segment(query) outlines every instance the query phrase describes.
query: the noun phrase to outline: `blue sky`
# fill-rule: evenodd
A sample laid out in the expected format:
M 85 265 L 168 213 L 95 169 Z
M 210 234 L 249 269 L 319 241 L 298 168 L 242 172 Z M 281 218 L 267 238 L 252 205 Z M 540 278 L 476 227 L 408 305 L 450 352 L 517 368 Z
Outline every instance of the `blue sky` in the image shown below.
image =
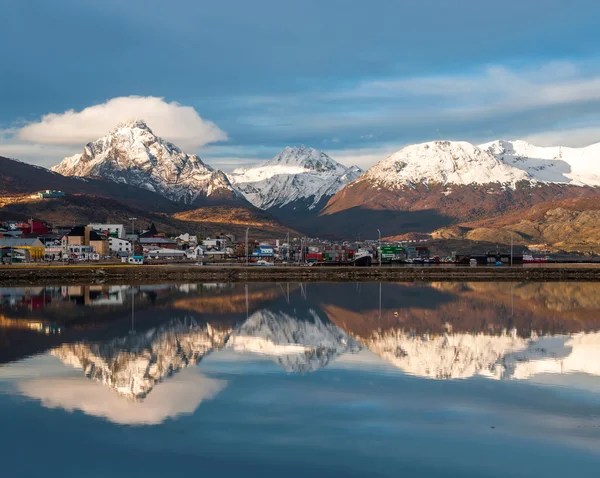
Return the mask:
M 389 1 L 308 0 L 284 2 L 272 0 L 223 0 L 119 1 L 41 0 L 19 1 L 1 0 L 4 23 L 0 33 L 0 154 L 44 165 L 53 165 L 127 117 L 144 117 L 155 131 L 190 152 L 198 152 L 211 164 L 225 169 L 274 156 L 285 145 L 304 144 L 323 150 L 339 161 L 367 166 L 406 144 L 434 139 L 457 139 L 479 142 L 500 138 L 524 138 L 539 144 L 581 146 L 600 141 L 600 31 L 597 27 L 600 2 L 589 0 L 509 0 L 505 1 L 457 0 Z

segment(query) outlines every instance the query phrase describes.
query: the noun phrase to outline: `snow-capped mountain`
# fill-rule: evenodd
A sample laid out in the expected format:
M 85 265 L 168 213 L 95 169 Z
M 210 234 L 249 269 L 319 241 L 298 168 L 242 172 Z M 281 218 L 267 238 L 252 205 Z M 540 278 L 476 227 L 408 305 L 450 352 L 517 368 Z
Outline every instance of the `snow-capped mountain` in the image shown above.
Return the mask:
M 528 172 L 513 166 L 509 165 L 474 145 L 467 142 L 435 141 L 407 146 L 371 167 L 358 181 L 369 181 L 376 187 L 384 187 L 392 189 L 430 183 L 463 185 L 497 183 L 513 187 L 520 181 L 532 180 L 533 178 Z
M 287 147 L 280 153 L 272 159 L 255 167 L 237 169 L 228 174 L 228 178 L 235 187 L 244 195 L 247 200 L 257 207 L 263 209 L 286 206 L 298 202 L 302 202 L 304 208 L 313 209 L 323 199 L 332 196 L 349 182 L 357 178 L 363 172 L 357 166 L 347 167 L 338 163 L 325 154 L 314 149 L 302 147 Z
M 51 170 L 66 176 L 93 177 L 100 177 L 150 190 L 158 193 L 176 202 L 191 203 L 199 199 L 234 199 L 239 196 L 224 173 L 207 165 L 196 155 L 189 155 L 183 152 L 179 148 L 155 135 L 145 122 L 138 120 L 119 125 L 105 136 L 86 145 L 82 153 L 66 158 Z
M 85 343 L 66 344 L 53 350 L 52 354 L 66 364 L 82 370 L 86 377 L 99 382 L 115 391 L 120 395 L 131 400 L 143 400 L 158 382 L 191 365 L 197 364 L 209 351 L 222 347 L 229 332 L 217 331 L 208 324 L 198 324 L 194 319 L 186 317 L 181 319 L 175 319 L 160 327 L 138 334 L 133 334 L 104 343 Z
M 509 221 L 528 211 L 538 204 L 579 198 L 600 196 L 600 144 L 578 150 L 570 148 L 538 148 L 523 142 L 511 142 L 499 141 L 479 146 L 466 142 L 435 141 L 405 147 L 374 165 L 358 178 L 336 193 L 306 227 L 308 232 L 320 236 L 356 237 L 358 233 L 373 237 L 373 231 L 384 228 L 384 236 L 396 236 L 414 232 L 428 233 L 447 226 L 460 225 L 470 228 L 479 224 L 489 227 L 490 220 L 506 216 Z
M 273 311 L 264 309 L 257 311 L 252 315 L 238 328 L 233 331 L 227 341 L 226 346 L 240 352 L 248 352 L 264 355 L 276 361 L 286 372 L 301 373 L 313 372 L 324 367 L 340 355 L 347 352 L 355 352 L 359 351 L 359 345 L 344 332 L 334 324 L 320 318 L 315 310 L 309 309 L 306 317 L 293 316 L 283 311 Z
M 538 147 L 522 140 L 512 141 L 498 140 L 478 146 L 488 152 L 506 164 L 525 171 L 534 179 L 543 182 L 567 184 L 582 186 L 600 186 L 600 143 L 583 148 L 555 147 Z

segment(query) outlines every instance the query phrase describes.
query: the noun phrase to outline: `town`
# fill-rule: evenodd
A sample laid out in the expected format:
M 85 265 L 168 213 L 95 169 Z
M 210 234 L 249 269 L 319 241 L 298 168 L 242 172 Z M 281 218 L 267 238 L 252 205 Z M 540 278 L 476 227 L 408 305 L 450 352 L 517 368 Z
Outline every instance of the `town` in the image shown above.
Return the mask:
M 71 227 L 59 227 L 33 219 L 26 222 L 8 221 L 0 222 L 0 263 L 7 264 L 46 262 L 75 263 L 91 261 L 115 262 L 132 264 L 201 261 L 208 263 L 237 263 L 251 265 L 270 265 L 278 263 L 370 265 L 377 262 L 405 261 L 410 262 L 439 261 L 439 258 L 429 258 L 429 248 L 418 245 L 390 245 L 378 241 L 348 242 L 334 242 L 303 237 L 285 238 L 262 241 L 252 240 L 249 228 L 245 237 L 239 238 L 231 234 L 216 232 L 208 238 L 186 232 L 174 237 L 159 231 L 153 223 L 138 229 L 133 217 L 128 230 L 124 224 L 106 223 L 93 223 Z

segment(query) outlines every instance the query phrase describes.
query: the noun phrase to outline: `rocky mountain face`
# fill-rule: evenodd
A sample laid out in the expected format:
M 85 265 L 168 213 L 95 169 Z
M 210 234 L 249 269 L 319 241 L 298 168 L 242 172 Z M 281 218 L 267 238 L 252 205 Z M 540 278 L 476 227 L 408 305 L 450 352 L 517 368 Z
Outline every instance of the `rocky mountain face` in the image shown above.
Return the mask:
M 406 147 L 375 165 L 332 197 L 314 222 L 314 228 L 334 235 L 334 230 L 373 237 L 376 228 L 381 228 L 386 237 L 413 232 L 431 232 L 441 227 L 479 223 L 523 212 L 538 204 L 575 198 L 600 196 L 599 168 L 594 160 L 600 153 L 600 146 L 596 145 L 579 150 L 566 148 L 538 148 L 523 142 L 511 142 L 500 141 L 479 146 L 464 142 L 436 141 Z
M 308 210 L 316 209 L 319 204 L 333 195 L 341 189 L 349 182 L 357 178 L 363 171 L 356 166 L 347 167 L 338 163 L 324 153 L 311 148 L 302 147 L 287 147 L 280 153 L 272 159 L 258 166 L 247 168 L 236 169 L 228 175 L 229 180 L 244 196 L 247 200 L 260 209 L 270 209 L 290 207 Z
M 239 194 L 232 186 L 224 173 L 207 165 L 196 155 L 189 155 L 183 152 L 179 148 L 155 135 L 144 121 L 132 121 L 118 126 L 105 136 L 86 145 L 82 153 L 66 158 L 51 170 L 66 176 L 89 177 L 99 177 L 149 190 L 160 194 L 176 202 L 188 204 L 208 201 L 212 202 L 235 201 L 241 199 Z

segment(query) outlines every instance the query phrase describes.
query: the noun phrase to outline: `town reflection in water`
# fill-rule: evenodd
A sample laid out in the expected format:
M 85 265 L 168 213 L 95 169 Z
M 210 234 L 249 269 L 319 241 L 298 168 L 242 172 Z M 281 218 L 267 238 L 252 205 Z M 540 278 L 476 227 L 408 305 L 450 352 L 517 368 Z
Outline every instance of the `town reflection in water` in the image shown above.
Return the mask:
M 374 370 L 436 380 L 482 378 L 498 380 L 526 380 L 550 374 L 600 376 L 600 286 L 592 283 L 440 283 L 424 284 L 368 283 L 191 284 L 134 286 L 79 286 L 0 289 L 0 363 L 8 367 L 28 357 L 47 356 L 60 360 L 65 369 L 77 371 L 77 375 L 62 375 L 25 380 L 19 386 L 20 392 L 48 406 L 82 410 L 121 423 L 159 423 L 167 417 L 194 411 L 202 400 L 213 398 L 227 385 L 224 381 L 198 372 L 182 373 L 214 354 L 272 361 L 281 372 L 303 375 L 319 371 L 340 360 L 347 367 L 369 366 Z M 85 379 L 102 385 L 103 392 L 85 387 Z

